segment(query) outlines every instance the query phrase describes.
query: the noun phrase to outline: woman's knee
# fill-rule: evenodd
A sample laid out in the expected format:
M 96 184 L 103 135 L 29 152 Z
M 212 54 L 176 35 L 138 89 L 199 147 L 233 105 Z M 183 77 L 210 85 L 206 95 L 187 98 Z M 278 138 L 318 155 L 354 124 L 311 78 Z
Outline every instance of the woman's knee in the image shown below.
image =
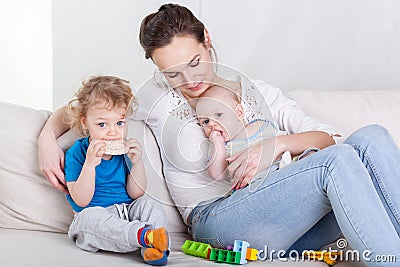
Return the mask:
M 328 171 L 332 171 L 334 169 L 338 169 L 342 172 L 351 168 L 357 168 L 357 166 L 361 166 L 361 162 L 359 157 L 356 151 L 351 145 L 347 144 L 338 144 L 323 150 L 327 152 L 323 165 L 325 165 Z
M 354 150 L 354 149 L 351 145 L 344 143 L 342 144 L 338 144 L 334 146 L 330 147 L 331 151 L 330 154 L 336 159 L 338 159 L 342 162 L 348 162 L 350 159 L 350 161 L 353 159 L 358 159 L 357 155 Z
M 367 144 L 371 142 L 375 142 L 383 137 L 385 138 L 390 135 L 387 129 L 384 127 L 380 125 L 376 124 L 372 124 L 372 125 L 365 126 L 357 130 L 348 137 L 344 142 L 345 143 L 352 145 L 358 145 Z

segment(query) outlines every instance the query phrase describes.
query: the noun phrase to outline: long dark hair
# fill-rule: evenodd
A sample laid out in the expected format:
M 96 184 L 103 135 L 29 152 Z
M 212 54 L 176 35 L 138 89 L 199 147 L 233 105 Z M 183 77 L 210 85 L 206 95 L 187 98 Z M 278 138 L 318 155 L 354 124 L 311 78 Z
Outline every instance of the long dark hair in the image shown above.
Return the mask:
M 184 36 L 188 35 L 196 39 L 200 43 L 205 44 L 205 37 L 204 33 L 205 27 L 203 23 L 195 17 L 189 9 L 183 6 L 176 4 L 164 4 L 159 8 L 157 12 L 149 14 L 142 21 L 139 36 L 140 43 L 144 50 L 146 59 L 151 58 L 155 49 L 164 47 L 171 43 L 173 38 L 177 36 Z

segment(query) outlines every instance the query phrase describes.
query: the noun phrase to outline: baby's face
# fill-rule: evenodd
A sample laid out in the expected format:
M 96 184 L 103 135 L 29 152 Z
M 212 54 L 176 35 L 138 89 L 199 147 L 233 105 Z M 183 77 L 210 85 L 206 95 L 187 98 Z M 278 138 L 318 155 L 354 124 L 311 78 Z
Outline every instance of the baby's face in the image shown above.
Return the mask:
M 115 107 L 111 109 L 107 109 L 105 106 L 107 103 L 103 102 L 93 106 L 89 108 L 87 112 L 86 117 L 82 118 L 82 124 L 89 132 L 91 139 L 104 140 L 104 141 L 121 140 L 125 138 L 127 133 L 125 122 L 126 111 L 126 107 Z
M 225 142 L 230 140 L 234 138 L 244 127 L 242 121 L 239 117 L 236 111 L 235 103 L 232 101 L 226 101 L 226 103 L 221 100 L 214 98 L 203 97 L 198 100 L 196 108 L 197 116 L 206 136 L 209 137 L 212 131 L 216 131 L 220 132 Z

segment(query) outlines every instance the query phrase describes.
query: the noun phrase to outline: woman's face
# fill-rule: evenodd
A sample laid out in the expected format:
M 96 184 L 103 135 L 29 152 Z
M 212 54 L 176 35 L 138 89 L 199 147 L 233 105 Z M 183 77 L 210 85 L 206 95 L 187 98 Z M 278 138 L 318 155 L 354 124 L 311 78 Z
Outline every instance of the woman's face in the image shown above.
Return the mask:
M 210 48 L 205 47 L 203 43 L 199 43 L 196 39 L 190 36 L 183 36 L 181 37 L 174 37 L 171 43 L 164 47 L 154 50 L 152 56 L 152 60 L 163 74 L 171 87 L 178 89 L 182 92 L 183 96 L 187 99 L 197 98 L 203 92 L 208 89 L 214 78 L 213 64 L 208 51 Z

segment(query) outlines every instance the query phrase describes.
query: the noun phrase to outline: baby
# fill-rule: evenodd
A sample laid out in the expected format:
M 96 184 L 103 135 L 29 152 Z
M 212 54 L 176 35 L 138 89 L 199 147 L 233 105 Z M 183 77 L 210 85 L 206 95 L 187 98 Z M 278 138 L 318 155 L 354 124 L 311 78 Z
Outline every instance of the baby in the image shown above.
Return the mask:
M 167 263 L 169 241 L 168 234 L 164 226 L 166 225 L 163 207 L 145 195 L 147 180 L 142 159 L 142 149 L 138 141 L 132 138 L 125 140 L 127 133 L 126 116 L 133 114 L 136 100 L 127 81 L 111 76 L 94 76 L 85 81 L 77 93 L 75 99 L 70 101 L 67 110 L 66 121 L 71 127 L 79 130 L 85 137 L 77 140 L 71 148 L 66 152 L 65 161 L 65 176 L 69 193 L 67 198 L 75 213 L 74 219 L 70 226 L 68 234 L 80 249 L 94 252 L 101 250 L 120 252 L 131 252 L 141 248 L 144 261 L 152 265 L 163 265 Z
M 205 134 L 211 142 L 209 157 L 210 161 L 208 168 L 208 172 L 211 177 L 215 179 L 220 179 L 224 177 L 227 165 L 226 158 L 237 154 L 250 146 L 267 138 L 271 138 L 281 133 L 272 121 L 260 120 L 255 120 L 246 124 L 244 118 L 244 109 L 235 93 L 228 89 L 218 85 L 214 85 L 206 91 L 199 97 L 196 108 L 196 111 L 199 122 L 203 129 Z M 292 161 L 289 151 L 284 153 L 284 161 L 280 158 L 280 168 Z M 233 185 L 234 190 L 240 188 L 237 186 Z

